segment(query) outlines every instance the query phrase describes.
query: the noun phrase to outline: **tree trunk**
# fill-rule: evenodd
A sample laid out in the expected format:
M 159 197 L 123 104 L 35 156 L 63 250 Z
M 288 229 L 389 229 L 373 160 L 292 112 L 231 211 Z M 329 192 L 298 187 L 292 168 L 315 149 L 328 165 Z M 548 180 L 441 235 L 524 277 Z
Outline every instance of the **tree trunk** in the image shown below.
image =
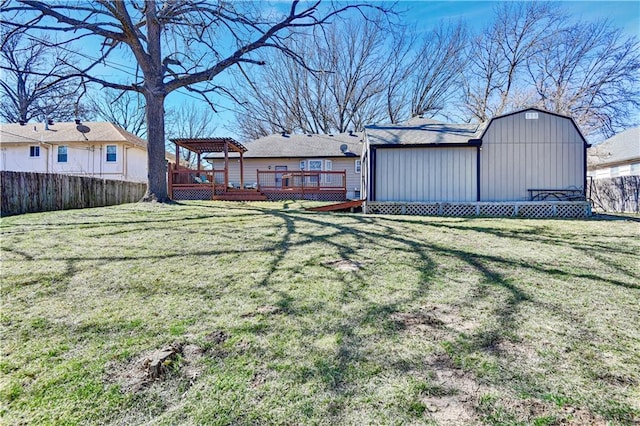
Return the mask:
M 165 155 L 164 101 L 165 97 L 160 89 L 157 94 L 150 91 L 145 91 L 147 123 L 148 149 L 148 185 L 147 192 L 141 201 L 146 201 L 169 202 L 167 187 L 167 167 Z

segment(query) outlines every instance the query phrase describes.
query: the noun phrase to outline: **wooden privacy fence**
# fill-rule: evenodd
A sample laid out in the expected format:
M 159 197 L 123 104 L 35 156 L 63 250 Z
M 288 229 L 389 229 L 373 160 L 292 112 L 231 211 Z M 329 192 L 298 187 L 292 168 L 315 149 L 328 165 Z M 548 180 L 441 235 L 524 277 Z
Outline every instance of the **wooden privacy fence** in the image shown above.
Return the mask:
M 588 187 L 588 196 L 593 204 L 594 210 L 602 212 L 613 212 L 640 213 L 640 176 L 624 176 L 620 177 L 597 179 L 590 179 Z
M 1 200 L 0 215 L 5 216 L 35 212 L 106 206 L 135 202 L 139 201 L 144 195 L 147 185 L 143 183 L 130 182 L 68 175 L 20 172 L 0 171 L 1 187 L 0 196 Z

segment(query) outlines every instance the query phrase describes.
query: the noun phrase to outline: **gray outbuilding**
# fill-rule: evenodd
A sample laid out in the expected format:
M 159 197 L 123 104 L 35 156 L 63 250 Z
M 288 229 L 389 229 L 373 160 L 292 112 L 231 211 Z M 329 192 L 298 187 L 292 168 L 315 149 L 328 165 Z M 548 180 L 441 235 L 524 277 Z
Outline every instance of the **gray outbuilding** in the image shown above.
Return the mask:
M 364 198 L 369 207 L 382 203 L 404 203 L 408 206 L 418 203 L 460 204 L 468 207 L 457 209 L 458 213 L 487 211 L 486 203 L 508 203 L 512 207 L 497 210 L 518 215 L 518 203 L 547 202 L 585 202 L 586 172 L 586 149 L 590 147 L 572 118 L 534 108 L 530 108 L 496 117 L 484 124 L 449 124 L 426 119 L 415 118 L 403 125 L 367 126 L 364 149 L 362 154 Z M 436 211 L 423 206 L 422 211 Z

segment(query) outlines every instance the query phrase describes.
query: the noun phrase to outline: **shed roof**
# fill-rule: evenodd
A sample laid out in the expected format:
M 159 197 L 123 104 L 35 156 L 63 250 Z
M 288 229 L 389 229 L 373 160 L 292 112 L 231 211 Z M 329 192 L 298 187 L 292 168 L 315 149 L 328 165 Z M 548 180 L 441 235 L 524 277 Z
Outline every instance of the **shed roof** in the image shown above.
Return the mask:
M 622 163 L 635 160 L 640 160 L 640 127 L 628 129 L 618 134 L 595 146 L 589 153 L 589 164 L 595 167 L 613 164 Z
M 468 144 L 470 139 L 474 139 L 480 134 L 484 127 L 478 124 L 452 124 L 442 123 L 427 119 L 422 122 L 418 122 L 412 119 L 407 124 L 391 125 L 374 125 L 366 127 L 366 134 L 371 145 L 417 145 L 460 144 Z
M 346 157 L 360 157 L 362 150 L 363 142 L 363 134 L 355 131 L 350 133 L 326 134 L 273 134 L 246 143 L 247 151 L 243 158 L 283 158 Z M 342 145 L 346 145 L 346 150 L 341 150 Z M 210 157 L 218 159 L 219 155 L 214 155 Z
M 45 143 L 54 144 L 79 143 L 106 143 L 125 142 L 144 149 L 147 149 L 147 141 L 123 129 L 114 123 L 106 122 L 83 122 L 79 124 L 75 122 L 58 122 L 48 125 L 41 123 L 27 123 L 23 125 L 16 123 L 0 124 L 0 143 L 4 144 L 13 143 L 23 144 Z

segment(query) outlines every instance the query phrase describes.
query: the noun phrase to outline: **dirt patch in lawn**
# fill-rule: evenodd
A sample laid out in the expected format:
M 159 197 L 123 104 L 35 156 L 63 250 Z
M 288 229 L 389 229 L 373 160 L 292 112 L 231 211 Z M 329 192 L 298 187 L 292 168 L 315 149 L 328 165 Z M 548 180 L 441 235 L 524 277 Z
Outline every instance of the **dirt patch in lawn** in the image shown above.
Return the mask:
M 173 382 L 177 386 L 185 381 L 187 386 L 192 385 L 203 372 L 202 357 L 219 355 L 218 346 L 225 342 L 229 336 L 225 332 L 217 331 L 207 335 L 205 340 L 211 343 L 213 347 L 206 349 L 198 344 L 175 342 L 162 348 L 150 351 L 127 363 L 119 363 L 111 362 L 106 366 L 105 382 L 119 384 L 124 392 L 139 393 L 154 383 Z
M 411 333 L 423 332 L 427 330 L 437 335 L 441 338 L 449 338 L 463 332 L 468 333 L 476 328 L 479 324 L 473 320 L 463 318 L 455 308 L 448 306 L 429 305 L 422 307 L 417 310 L 410 312 L 398 312 L 391 315 L 390 319 L 396 322 L 399 327 Z
M 363 268 L 363 264 L 359 262 L 346 259 L 338 259 L 331 261 L 325 262 L 324 265 L 331 267 L 340 271 L 347 272 L 356 272 Z
M 191 382 L 195 381 L 201 374 L 202 370 L 198 362 L 202 357 L 205 351 L 200 346 L 193 344 L 174 343 L 165 347 L 144 354 L 140 357 L 126 364 L 110 363 L 107 367 L 107 371 L 105 375 L 105 381 L 119 384 L 124 392 L 139 392 L 153 383 L 175 378 L 183 378 Z

